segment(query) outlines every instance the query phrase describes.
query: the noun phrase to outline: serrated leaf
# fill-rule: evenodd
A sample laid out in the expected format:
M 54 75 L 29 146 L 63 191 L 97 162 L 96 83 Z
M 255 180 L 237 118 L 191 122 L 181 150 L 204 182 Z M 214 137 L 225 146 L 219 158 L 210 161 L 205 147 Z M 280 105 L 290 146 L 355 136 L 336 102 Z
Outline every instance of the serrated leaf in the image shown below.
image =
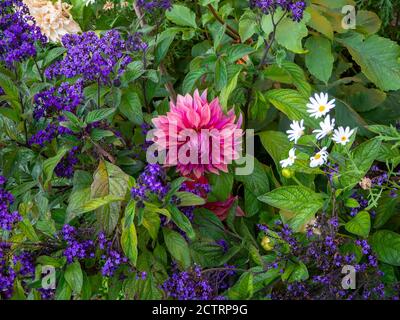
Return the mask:
M 304 119 L 306 125 L 313 127 L 318 127 L 318 121 L 310 117 L 307 111 L 307 106 L 308 100 L 295 90 L 289 89 L 274 89 L 268 91 L 265 96 L 269 102 L 275 106 L 279 110 L 285 114 L 290 120 L 299 120 Z
M 174 4 L 171 10 L 166 11 L 165 15 L 167 19 L 176 24 L 180 26 L 187 26 L 195 28 L 197 28 L 196 20 L 196 16 L 195 13 L 188 8 L 182 5 Z
M 339 180 L 341 188 L 350 189 L 354 187 L 366 174 L 379 154 L 381 142 L 379 139 L 373 139 L 368 141 L 367 141 L 360 145 L 353 151 L 352 156 L 353 159 L 347 161 L 345 167 L 340 170 Z
M 400 266 L 400 235 L 392 231 L 386 230 L 380 230 L 372 235 L 370 242 L 373 250 L 376 254 L 379 260 L 388 264 L 396 266 Z
M 200 77 L 204 75 L 207 71 L 205 68 L 198 68 L 200 69 L 192 70 L 189 73 L 188 72 L 183 81 L 182 88 L 182 90 L 183 94 L 190 93 L 193 91 L 196 83 L 200 78 Z
M 287 186 L 278 188 L 262 196 L 257 197 L 259 200 L 279 209 L 292 212 L 295 215 L 287 222 L 295 231 L 299 231 L 304 224 L 311 220 L 317 211 L 321 209 L 324 203 L 322 196 L 308 188 L 301 186 Z
M 340 43 L 347 47 L 353 58 L 361 68 L 366 77 L 382 90 L 387 91 L 400 89 L 400 64 L 399 60 L 400 54 L 400 46 L 395 42 L 385 38 L 375 35 L 366 38 L 362 35 L 351 31 L 347 36 L 344 36 L 337 39 Z
M 87 116 L 86 117 L 86 123 L 90 124 L 91 123 L 106 119 L 108 117 L 114 113 L 116 109 L 112 108 L 103 108 L 101 109 L 97 109 L 89 112 Z

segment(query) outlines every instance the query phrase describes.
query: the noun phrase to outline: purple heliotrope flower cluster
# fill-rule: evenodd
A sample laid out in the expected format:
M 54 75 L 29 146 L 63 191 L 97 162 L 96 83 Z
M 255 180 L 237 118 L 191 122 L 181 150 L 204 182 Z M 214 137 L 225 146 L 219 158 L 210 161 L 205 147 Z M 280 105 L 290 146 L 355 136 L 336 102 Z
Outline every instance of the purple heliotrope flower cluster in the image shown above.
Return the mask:
M 44 43 L 48 42 L 45 36 L 41 33 L 40 28 L 36 26 L 33 18 L 29 14 L 29 10 L 23 2 L 19 0 L 2 0 L 0 3 L 0 62 L 4 62 L 7 67 L 12 67 L 15 62 L 20 62 L 28 58 L 36 55 L 36 50 L 35 43 Z
M 64 111 L 75 113 L 77 107 L 82 103 L 84 98 L 83 91 L 83 80 L 79 79 L 76 83 L 70 84 L 67 82 L 62 83 L 59 87 L 53 87 L 47 90 L 42 91 L 34 96 L 34 102 L 35 106 L 33 114 L 36 121 L 42 118 L 47 118 L 59 115 Z
M 95 254 L 94 253 L 94 242 L 91 240 L 83 240 L 79 239 L 77 229 L 67 224 L 63 226 L 63 227 L 60 233 L 62 240 L 66 242 L 67 246 L 64 251 L 64 255 L 67 259 L 67 263 L 72 263 L 76 260 L 79 260 L 89 258 L 94 258 Z
M 78 163 L 79 162 L 77 156 L 79 149 L 77 146 L 74 146 L 61 160 L 57 165 L 54 170 L 55 174 L 59 177 L 70 178 L 72 178 L 74 174 L 74 168 Z
M 10 205 L 14 202 L 14 198 L 12 194 L 7 191 L 2 187 L 6 180 L 3 176 L 0 176 L 0 230 L 11 231 L 15 223 L 22 219 L 21 215 L 16 211 L 10 211 L 9 209 Z
M 29 140 L 29 145 L 37 145 L 43 147 L 57 137 L 60 136 L 67 134 L 72 134 L 72 131 L 67 128 L 64 127 L 59 125 L 59 122 L 64 121 L 66 121 L 64 117 L 60 116 L 51 123 L 47 124 L 45 128 L 38 131 L 33 135 L 31 137 Z M 53 122 L 56 121 L 58 122 Z
M 165 281 L 161 287 L 163 291 L 168 295 L 166 296 L 179 300 L 219 300 L 224 298 L 218 294 L 219 291 L 224 290 L 228 287 L 227 278 L 235 274 L 234 267 L 232 266 L 225 266 L 224 270 L 218 271 L 208 272 L 195 264 L 192 268 L 186 271 L 180 271 L 176 269 L 176 265 L 173 269 L 173 274 Z
M 151 13 L 158 9 L 161 10 L 168 10 L 172 8 L 172 1 L 170 0 L 137 0 L 137 4 L 143 11 Z
M 282 288 L 278 288 L 272 292 L 271 298 L 276 299 L 354 299 L 385 298 L 384 287 L 382 280 L 383 273 L 380 271 L 377 259 L 366 240 L 356 240 L 353 245 L 359 246 L 364 257 L 360 260 L 356 258 L 354 253 L 344 251 L 342 246 L 351 244 L 350 240 L 338 234 L 339 224 L 337 218 L 328 218 L 324 213 L 317 218 L 315 223 L 309 226 L 307 231 L 308 243 L 301 243 L 289 226 L 280 223 L 281 228 L 277 233 L 284 244 L 289 246 L 289 253 L 285 253 L 280 242 L 276 242 L 277 259 L 270 264 L 271 268 L 279 269 L 281 273 L 285 272 L 287 261 L 291 261 L 291 257 L 295 257 L 313 271 L 313 275 L 310 279 L 288 283 Z M 357 273 L 357 282 L 362 284 L 358 290 L 345 290 L 342 285 L 343 275 L 340 271 L 347 265 L 353 266 Z M 265 228 L 264 232 L 268 234 L 268 228 Z
M 112 248 L 112 242 L 107 240 L 104 232 L 100 232 L 98 236 L 98 243 L 99 249 L 104 251 L 101 257 L 104 262 L 104 264 L 101 271 L 103 276 L 108 277 L 112 277 L 118 268 L 122 265 L 128 263 L 128 259 L 123 254 L 116 250 Z
M 32 254 L 28 252 L 23 251 L 15 255 L 11 252 L 11 244 L 6 242 L 0 242 L 0 298 L 10 299 L 12 295 L 14 290 L 14 282 L 17 277 L 19 277 L 22 279 L 32 279 L 35 273 L 34 258 Z
M 148 47 L 148 44 L 142 40 L 142 34 L 138 32 L 137 32 L 133 34 L 128 36 L 128 38 L 126 42 L 127 50 L 130 51 L 137 52 L 146 51 Z
M 147 201 L 150 198 L 156 196 L 161 202 L 168 192 L 170 187 L 168 182 L 166 180 L 167 178 L 165 170 L 158 164 L 148 164 L 137 180 L 137 185 L 131 189 L 131 194 L 132 198 L 139 202 Z
M 7 299 L 11 297 L 13 289 L 14 282 L 17 276 L 16 272 L 14 270 L 8 260 L 7 256 L 11 246 L 9 243 L 0 242 L 0 297 L 3 297 Z
M 284 11 L 289 13 L 293 21 L 299 22 L 303 19 L 304 11 L 306 7 L 305 1 L 281 0 L 250 0 L 250 8 L 257 8 L 261 10 L 265 14 L 273 14 L 279 7 Z
M 72 78 L 77 77 L 81 78 L 86 82 L 98 82 L 102 84 L 110 84 L 113 79 L 118 77 L 132 60 L 130 56 L 126 54 L 126 43 L 117 30 L 109 30 L 102 37 L 98 37 L 95 32 L 85 32 L 80 35 L 76 34 L 66 34 L 62 39 L 62 44 L 68 50 L 62 60 L 55 63 L 45 70 L 45 76 L 51 79 L 58 77 Z

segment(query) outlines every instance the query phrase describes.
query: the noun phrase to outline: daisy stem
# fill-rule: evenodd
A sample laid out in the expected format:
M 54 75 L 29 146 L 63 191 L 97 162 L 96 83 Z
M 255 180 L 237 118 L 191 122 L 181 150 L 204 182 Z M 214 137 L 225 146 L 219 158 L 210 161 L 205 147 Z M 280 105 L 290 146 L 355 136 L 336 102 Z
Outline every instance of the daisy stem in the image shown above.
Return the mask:
M 299 186 L 303 186 L 304 188 L 304 186 L 295 176 L 295 174 L 292 178 Z

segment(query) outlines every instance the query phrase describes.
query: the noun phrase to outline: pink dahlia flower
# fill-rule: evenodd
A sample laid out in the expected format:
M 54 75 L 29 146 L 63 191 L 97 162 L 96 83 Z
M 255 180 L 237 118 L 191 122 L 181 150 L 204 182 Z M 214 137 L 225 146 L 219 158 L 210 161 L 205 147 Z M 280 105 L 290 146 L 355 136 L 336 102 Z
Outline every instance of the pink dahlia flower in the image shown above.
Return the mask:
M 164 116 L 160 116 L 152 120 L 155 127 L 153 140 L 157 146 L 158 150 L 162 150 L 166 152 L 165 165 L 170 166 L 177 166 L 177 170 L 183 175 L 188 176 L 193 173 L 198 178 L 207 172 L 218 174 L 221 171 L 228 172 L 228 164 L 239 158 L 241 150 L 242 132 L 241 127 L 242 119 L 241 115 L 236 122 L 236 116 L 233 109 L 225 115 L 217 98 L 208 103 L 207 98 L 207 90 L 201 94 L 196 90 L 193 96 L 189 95 L 183 96 L 178 95 L 176 104 L 170 102 L 170 111 Z

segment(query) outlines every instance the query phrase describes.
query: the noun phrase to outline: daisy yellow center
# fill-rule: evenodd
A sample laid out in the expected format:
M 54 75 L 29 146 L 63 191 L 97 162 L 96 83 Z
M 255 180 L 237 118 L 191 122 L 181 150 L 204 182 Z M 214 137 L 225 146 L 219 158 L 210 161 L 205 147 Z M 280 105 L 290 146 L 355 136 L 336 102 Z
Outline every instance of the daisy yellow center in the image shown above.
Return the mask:
M 346 136 L 342 136 L 341 139 L 341 141 L 346 141 L 347 139 L 347 137 Z
M 322 105 L 319 107 L 319 111 L 321 112 L 324 112 L 326 108 L 324 105 Z
M 316 154 L 314 158 L 317 160 L 318 160 L 322 157 L 321 156 L 318 152 L 318 154 Z

